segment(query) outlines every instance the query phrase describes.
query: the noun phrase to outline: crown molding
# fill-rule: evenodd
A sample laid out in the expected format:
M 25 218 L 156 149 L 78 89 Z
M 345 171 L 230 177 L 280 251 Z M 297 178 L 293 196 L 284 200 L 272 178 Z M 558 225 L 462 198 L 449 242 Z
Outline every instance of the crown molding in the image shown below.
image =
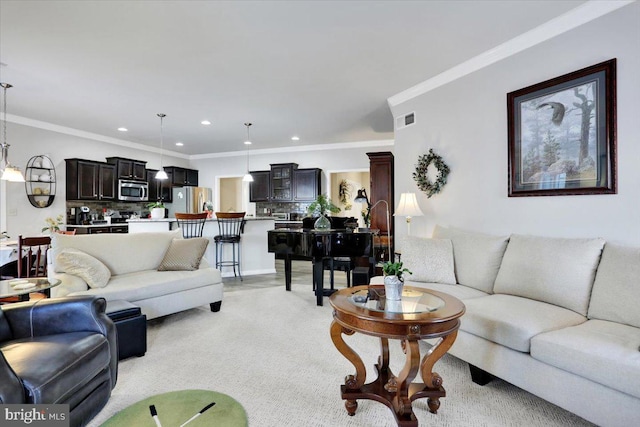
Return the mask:
M 561 15 L 494 48 L 484 52 L 425 81 L 388 98 L 387 102 L 391 108 L 456 80 L 490 65 L 573 29 L 623 7 L 635 2 L 637 0 L 604 1 L 597 0 L 591 0 Z
M 62 126 L 46 122 L 9 114 L 7 114 L 7 121 L 18 124 L 50 131 L 97 141 L 126 147 L 160 154 L 160 149 L 146 145 L 125 140 L 106 136 L 76 129 Z M 189 159 L 188 155 L 164 149 L 163 154 L 185 159 Z
M 250 150 L 249 154 L 275 154 L 295 152 L 323 151 L 332 150 L 340 150 L 358 148 L 371 148 L 394 145 L 394 140 L 374 140 L 370 141 L 351 142 L 309 145 L 303 145 L 292 147 L 281 147 L 275 148 Z M 191 160 L 213 158 L 218 158 L 242 156 L 246 156 L 248 151 L 244 150 L 243 151 L 203 154 L 189 156 Z

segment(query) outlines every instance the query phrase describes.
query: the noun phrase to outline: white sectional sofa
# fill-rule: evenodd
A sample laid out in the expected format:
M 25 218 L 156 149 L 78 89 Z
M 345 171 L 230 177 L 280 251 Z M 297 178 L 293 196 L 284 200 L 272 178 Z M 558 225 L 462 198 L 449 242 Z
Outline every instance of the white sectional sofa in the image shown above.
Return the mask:
M 469 363 L 473 380 L 481 385 L 496 376 L 570 411 L 598 425 L 627 427 L 640 425 L 640 249 L 605 243 L 602 239 L 566 239 L 518 235 L 494 236 L 437 226 L 432 239 L 408 237 L 401 242 L 402 262 L 415 274 L 406 276 L 405 285 L 427 288 L 445 292 L 462 300 L 466 307 L 457 339 L 449 353 Z
M 183 239 L 179 229 L 175 231 L 127 234 L 70 235 L 54 234 L 48 258 L 48 275 L 61 280 L 62 284 L 51 289 L 51 297 L 71 295 L 98 295 L 108 300 L 124 300 L 139 306 L 148 320 L 210 303 L 211 311 L 219 311 L 223 297 L 223 286 L 220 273 L 217 269 L 209 267 L 202 254 L 207 243 L 193 239 Z M 170 246 L 173 257 L 167 256 Z M 158 271 L 160 267 L 171 271 Z

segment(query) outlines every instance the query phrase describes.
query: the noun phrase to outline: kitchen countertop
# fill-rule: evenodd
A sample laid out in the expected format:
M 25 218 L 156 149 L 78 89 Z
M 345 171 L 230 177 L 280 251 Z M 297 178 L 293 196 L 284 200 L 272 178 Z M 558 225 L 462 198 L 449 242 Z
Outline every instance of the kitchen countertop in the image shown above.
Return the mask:
M 128 219 L 127 222 L 175 222 L 177 218 L 162 218 L 158 219 L 144 218 L 137 219 Z M 244 219 L 248 221 L 265 220 L 276 220 L 272 217 L 252 217 L 246 216 Z M 206 221 L 216 221 L 216 218 L 207 218 Z
M 66 224 L 65 227 L 84 228 L 106 227 L 108 227 L 127 226 L 127 223 L 113 223 L 107 224 L 109 223 L 105 223 L 103 224 L 90 224 L 82 225 L 70 224 Z

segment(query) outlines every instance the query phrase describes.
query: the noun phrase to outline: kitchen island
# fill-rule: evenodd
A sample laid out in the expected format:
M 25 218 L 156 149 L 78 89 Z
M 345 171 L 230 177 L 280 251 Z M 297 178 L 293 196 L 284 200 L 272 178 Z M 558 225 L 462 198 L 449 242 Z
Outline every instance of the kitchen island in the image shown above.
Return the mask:
M 274 218 L 270 217 L 245 217 L 246 222 L 241 239 L 241 272 L 243 276 L 275 273 L 275 255 L 267 251 L 267 231 L 275 229 Z M 163 219 L 128 219 L 129 233 L 167 231 L 177 228 L 177 220 L 173 218 L 165 218 Z M 215 266 L 215 247 L 214 236 L 219 234 L 217 221 L 214 217 L 206 220 L 202 236 L 209 239 L 209 244 L 204 256 L 207 261 L 211 266 Z M 221 272 L 223 277 L 233 277 L 233 269 L 229 267 L 224 267 Z M 224 245 L 224 259 L 231 259 L 231 245 Z

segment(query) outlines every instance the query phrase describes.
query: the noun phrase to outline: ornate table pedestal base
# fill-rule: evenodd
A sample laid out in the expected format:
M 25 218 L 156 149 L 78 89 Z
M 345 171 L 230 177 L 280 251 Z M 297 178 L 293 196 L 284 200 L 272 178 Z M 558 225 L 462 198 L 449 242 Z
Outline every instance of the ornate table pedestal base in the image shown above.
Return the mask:
M 399 375 L 395 376 L 389 368 L 389 359 L 388 338 L 381 338 L 381 354 L 375 366 L 377 377 L 373 382 L 366 384 L 366 371 L 361 358 L 343 341 L 342 334 L 351 335 L 355 332 L 341 326 L 335 319 L 331 327 L 331 335 L 336 347 L 356 368 L 356 375 L 348 375 L 345 379 L 345 385 L 341 385 L 341 396 L 345 401 L 345 407 L 350 416 L 355 415 L 358 406 L 357 399 L 366 399 L 375 400 L 388 406 L 392 411 L 399 427 L 418 427 L 418 421 L 413 412 L 412 403 L 416 399 L 427 398 L 428 410 L 435 414 L 440 406 L 440 398 L 446 396 L 446 392 L 442 385 L 442 378 L 436 373 L 432 372 L 433 365 L 444 355 L 454 342 L 457 335 L 457 330 L 439 340 L 427 353 L 420 364 L 419 344 L 417 339 L 403 340 L 402 346 L 406 356 L 406 363 Z M 423 383 L 412 383 L 420 368 Z

